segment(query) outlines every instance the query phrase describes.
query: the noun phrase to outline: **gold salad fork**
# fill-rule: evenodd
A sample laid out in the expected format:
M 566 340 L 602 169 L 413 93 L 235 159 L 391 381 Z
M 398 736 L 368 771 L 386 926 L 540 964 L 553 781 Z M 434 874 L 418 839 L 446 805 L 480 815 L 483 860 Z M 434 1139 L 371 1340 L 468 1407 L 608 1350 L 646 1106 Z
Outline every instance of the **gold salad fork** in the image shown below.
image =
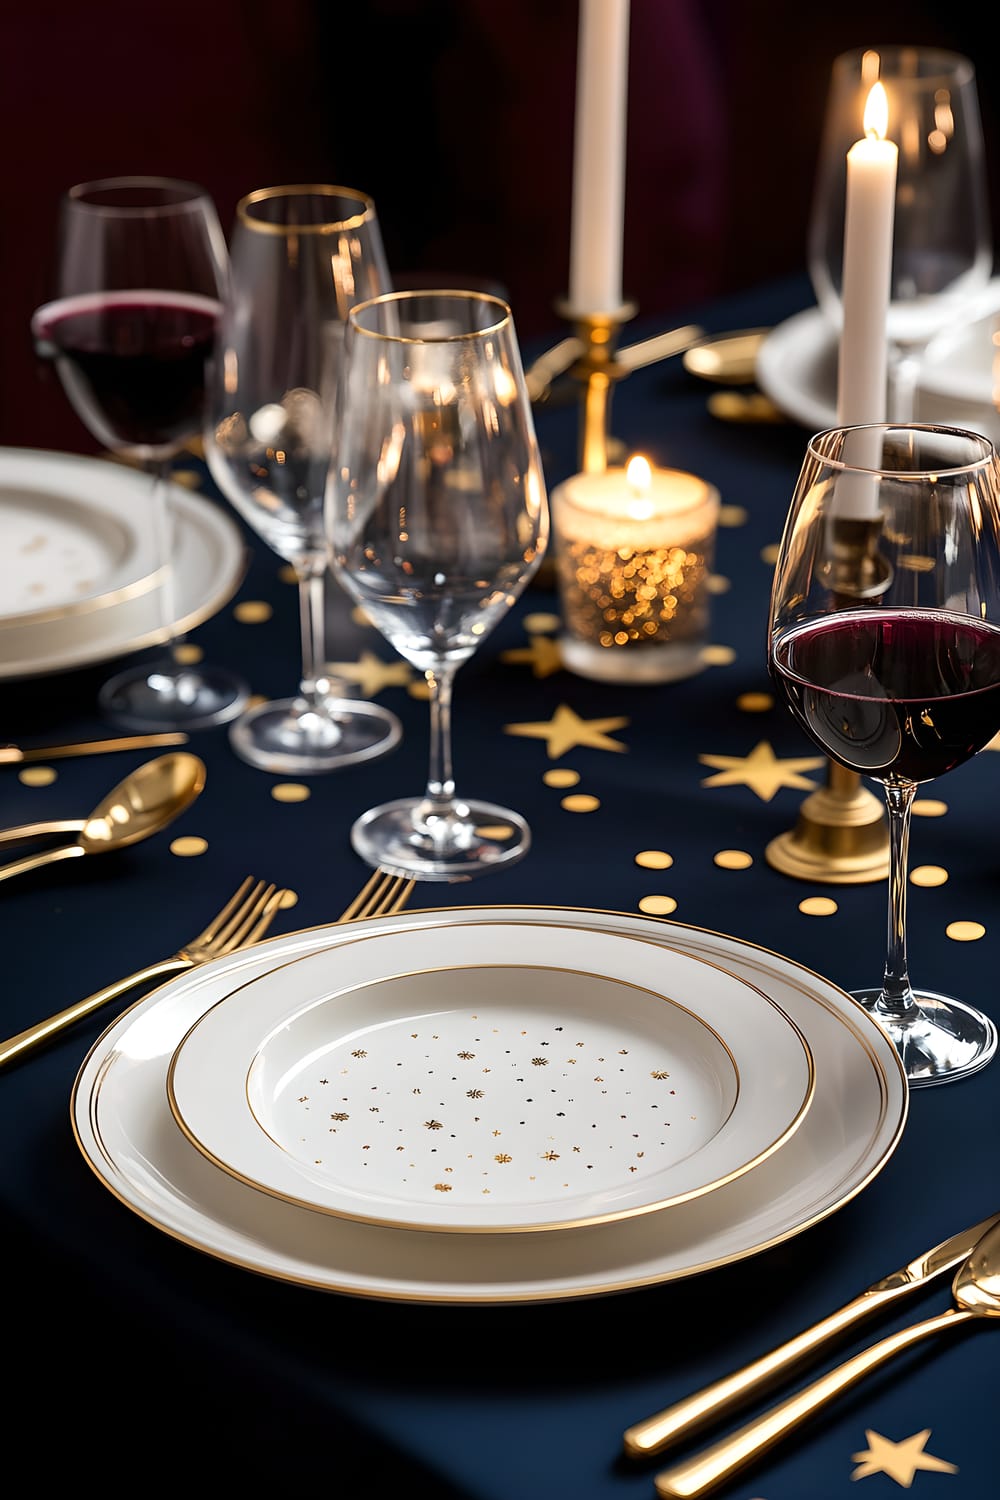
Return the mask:
M 229 900 L 198 935 L 171 956 L 124 977 L 10 1038 L 0 1044 L 0 1066 L 34 1049 L 50 1038 L 138 984 L 193 967 L 255 943 L 267 932 L 286 892 L 248 875 Z
M 343 923 L 368 917 L 389 915 L 402 909 L 414 889 L 415 879 L 399 875 L 394 875 L 379 867 L 375 869 L 362 888 L 337 920 Z

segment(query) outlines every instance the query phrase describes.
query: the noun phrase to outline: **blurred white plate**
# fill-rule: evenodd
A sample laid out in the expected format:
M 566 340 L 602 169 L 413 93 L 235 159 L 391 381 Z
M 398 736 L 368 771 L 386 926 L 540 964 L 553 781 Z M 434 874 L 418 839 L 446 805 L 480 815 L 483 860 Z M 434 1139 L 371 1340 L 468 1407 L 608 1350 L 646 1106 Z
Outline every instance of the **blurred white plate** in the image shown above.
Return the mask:
M 813 1092 L 813 1061 L 798 1029 L 758 988 L 714 965 L 634 938 L 557 926 L 528 926 L 485 919 L 480 924 L 377 934 L 270 970 L 217 1003 L 182 1040 L 168 1075 L 168 1097 L 181 1129 L 220 1168 L 269 1193 L 326 1212 L 402 1228 L 473 1233 L 561 1229 L 644 1214 L 707 1193 L 747 1171 L 788 1140 L 801 1123 Z
M 917 388 L 915 420 L 972 428 L 1000 442 L 1000 420 L 993 399 L 994 382 L 993 361 L 997 351 L 992 341 L 1000 307 L 1000 278 L 992 284 L 988 295 L 976 302 L 976 317 L 937 336 L 927 348 Z M 775 327 L 763 341 L 757 355 L 756 378 L 760 388 L 788 417 L 814 432 L 836 425 L 837 371 L 837 335 L 818 306 L 796 314 Z
M 0 449 L 0 626 L 76 616 L 156 586 L 158 565 L 151 526 L 143 526 L 141 502 L 137 500 L 135 475 L 105 462 L 99 469 L 70 455 L 38 453 L 30 450 Z
M 217 612 L 235 594 L 247 567 L 247 552 L 235 521 L 221 506 L 174 483 L 168 490 L 172 536 L 171 583 L 166 587 L 164 571 L 158 570 L 136 588 L 123 587 L 98 607 L 75 610 L 47 610 L 5 623 L 0 630 L 0 680 L 25 678 L 79 668 L 119 657 L 168 640 L 172 634 L 182 635 Z M 44 494 L 101 507 L 113 496 L 121 519 L 127 506 L 133 531 L 152 535 L 153 515 L 148 476 L 112 461 L 38 450 L 0 449 L 0 458 L 16 459 L 22 487 L 32 482 Z
M 886 1034 L 844 991 L 794 961 L 725 934 L 619 912 L 511 906 L 441 909 L 284 934 L 168 981 L 110 1024 L 85 1058 L 72 1089 L 71 1122 L 77 1147 L 100 1183 L 139 1218 L 184 1244 L 232 1266 L 303 1287 L 383 1300 L 432 1304 L 506 1304 L 588 1298 L 688 1278 L 770 1249 L 833 1214 L 872 1184 L 900 1144 L 910 1101 L 901 1062 Z M 491 913 L 504 923 L 550 923 L 641 938 L 716 962 L 766 991 L 800 1027 L 816 1061 L 816 1087 L 812 1105 L 789 1143 L 752 1170 L 714 1192 L 658 1212 L 555 1234 L 461 1236 L 398 1230 L 323 1214 L 265 1195 L 218 1169 L 184 1137 L 169 1108 L 165 1078 L 175 1049 L 196 1021 L 236 986 L 300 956 L 376 932 L 423 927 L 443 931 L 459 923 L 480 922 Z

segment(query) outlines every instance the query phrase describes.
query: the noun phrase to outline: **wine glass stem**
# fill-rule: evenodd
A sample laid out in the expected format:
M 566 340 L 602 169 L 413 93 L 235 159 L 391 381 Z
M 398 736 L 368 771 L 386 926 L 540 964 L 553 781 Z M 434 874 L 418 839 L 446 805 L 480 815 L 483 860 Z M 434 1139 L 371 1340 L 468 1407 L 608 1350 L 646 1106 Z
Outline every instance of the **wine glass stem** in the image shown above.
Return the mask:
M 888 360 L 887 401 L 887 416 L 889 421 L 897 423 L 909 423 L 913 421 L 916 405 L 916 395 L 921 363 L 919 353 L 910 347 L 890 348 Z
M 430 694 L 430 735 L 429 770 L 425 798 L 427 803 L 442 807 L 449 807 L 454 803 L 455 787 L 453 775 L 451 733 L 451 715 L 454 668 L 441 667 L 424 672 Z
M 152 481 L 152 494 L 154 537 L 157 560 L 162 573 L 162 584 L 159 591 L 161 625 L 166 633 L 166 652 L 171 656 L 178 641 L 174 623 L 176 619 L 175 600 L 175 583 L 172 556 L 172 532 L 167 490 L 171 469 L 170 459 L 160 459 L 144 465 Z
M 912 806 L 916 790 L 914 782 L 903 786 L 885 786 L 890 848 L 888 929 L 887 955 L 882 990 L 874 1008 L 879 1017 L 891 1021 L 907 1021 L 916 1006 L 908 975 L 906 943 L 906 905 L 909 837 Z
M 300 614 L 302 671 L 299 692 L 310 708 L 319 708 L 328 688 L 325 639 L 325 594 L 323 570 L 309 569 L 298 573 Z

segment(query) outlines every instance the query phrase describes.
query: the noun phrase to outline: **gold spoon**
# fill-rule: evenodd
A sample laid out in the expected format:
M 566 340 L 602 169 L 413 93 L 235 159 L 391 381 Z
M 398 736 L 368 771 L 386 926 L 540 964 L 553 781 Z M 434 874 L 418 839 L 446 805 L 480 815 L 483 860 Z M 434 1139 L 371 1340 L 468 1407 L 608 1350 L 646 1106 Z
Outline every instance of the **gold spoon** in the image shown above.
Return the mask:
M 900 1330 L 869 1347 L 727 1437 L 656 1476 L 655 1487 L 660 1500 L 694 1500 L 709 1493 L 761 1455 L 813 1413 L 894 1356 L 933 1333 L 961 1327 L 976 1318 L 1000 1317 L 1000 1224 L 996 1224 L 979 1241 L 957 1272 L 951 1288 L 956 1307 Z
M 97 853 L 111 852 L 149 837 L 162 829 L 193 803 L 204 787 L 207 768 L 199 758 L 187 752 L 175 752 L 146 762 L 115 786 L 83 822 L 24 825 L 8 831 L 5 837 L 21 838 L 40 833 L 76 829 L 79 834 L 74 842 L 22 858 L 0 867 L 0 881 L 56 861 Z
M 755 379 L 756 357 L 761 344 L 770 330 L 764 326 L 720 335 L 709 336 L 692 345 L 684 354 L 682 364 L 688 372 L 706 380 L 725 385 L 751 384 Z

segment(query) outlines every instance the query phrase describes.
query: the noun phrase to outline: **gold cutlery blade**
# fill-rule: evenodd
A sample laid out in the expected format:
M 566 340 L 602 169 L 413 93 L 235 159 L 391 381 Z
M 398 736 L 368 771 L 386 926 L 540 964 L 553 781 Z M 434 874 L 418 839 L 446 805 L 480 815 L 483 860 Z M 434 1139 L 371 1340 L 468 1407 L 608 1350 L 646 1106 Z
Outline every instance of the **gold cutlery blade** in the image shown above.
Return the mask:
M 180 745 L 188 742 L 189 736 L 183 732 L 163 732 L 66 744 L 34 747 L 25 749 L 13 744 L 0 745 L 0 764 L 20 764 L 36 761 L 149 748 Z
M 653 1456 L 710 1426 L 721 1422 L 752 1398 L 759 1395 L 863 1319 L 959 1266 L 986 1232 L 1000 1220 L 997 1213 L 941 1242 L 875 1283 L 831 1315 L 744 1368 L 630 1427 L 623 1435 L 624 1449 L 629 1457 Z

